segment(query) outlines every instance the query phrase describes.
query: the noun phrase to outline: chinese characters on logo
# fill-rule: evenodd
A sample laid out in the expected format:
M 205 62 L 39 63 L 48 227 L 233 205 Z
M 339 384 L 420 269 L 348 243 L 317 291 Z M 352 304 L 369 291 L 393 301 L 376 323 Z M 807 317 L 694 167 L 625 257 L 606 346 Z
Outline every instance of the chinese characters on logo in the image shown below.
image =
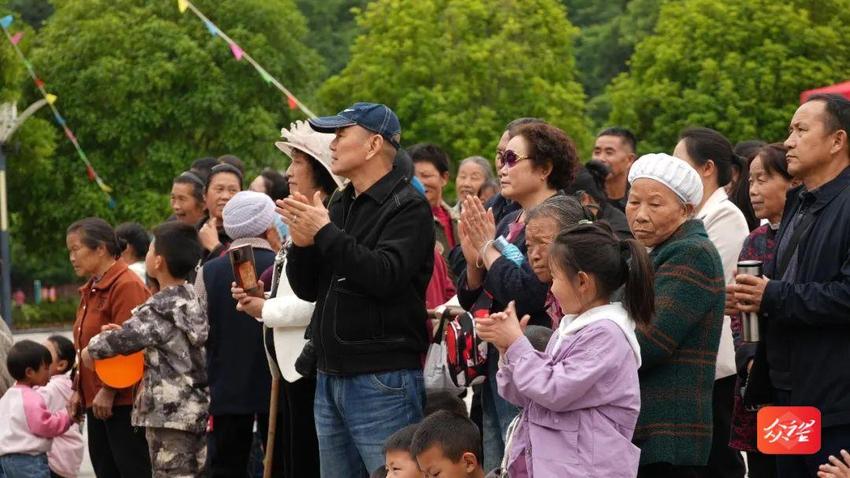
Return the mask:
M 802 455 L 815 453 L 820 450 L 821 440 L 821 416 L 819 410 L 813 407 L 765 407 L 759 410 L 757 417 L 757 430 L 758 434 L 757 445 L 760 452 L 767 454 L 793 454 Z

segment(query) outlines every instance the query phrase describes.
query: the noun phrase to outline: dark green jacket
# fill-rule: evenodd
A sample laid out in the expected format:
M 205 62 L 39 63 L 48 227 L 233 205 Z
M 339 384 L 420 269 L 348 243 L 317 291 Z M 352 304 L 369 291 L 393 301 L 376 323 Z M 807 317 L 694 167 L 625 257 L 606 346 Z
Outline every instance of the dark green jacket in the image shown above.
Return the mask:
M 698 220 L 688 220 L 665 242 L 654 248 L 651 255 L 655 272 L 656 315 L 651 325 L 637 331 L 641 350 L 642 364 L 639 373 L 641 393 L 641 410 L 633 440 L 641 450 L 641 465 L 663 462 L 681 466 L 701 466 L 707 463 L 712 440 L 712 392 L 717 354 L 723 318 L 725 296 L 722 263 L 714 246 L 708 238 L 702 222 Z

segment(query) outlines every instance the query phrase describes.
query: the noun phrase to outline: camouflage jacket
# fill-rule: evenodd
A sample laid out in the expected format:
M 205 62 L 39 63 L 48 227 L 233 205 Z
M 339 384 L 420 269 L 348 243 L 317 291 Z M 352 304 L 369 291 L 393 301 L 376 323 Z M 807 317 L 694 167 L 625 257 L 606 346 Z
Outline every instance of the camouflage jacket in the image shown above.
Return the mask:
M 209 404 L 209 392 L 206 367 L 205 346 L 209 329 L 206 319 L 200 308 L 193 286 L 187 283 L 181 286 L 170 287 L 161 291 L 136 308 L 120 330 L 103 332 L 92 339 L 87 347 L 92 358 L 98 359 L 145 350 L 145 372 L 136 397 L 132 417 L 132 425 L 137 426 L 167 428 L 202 433 L 206 429 Z

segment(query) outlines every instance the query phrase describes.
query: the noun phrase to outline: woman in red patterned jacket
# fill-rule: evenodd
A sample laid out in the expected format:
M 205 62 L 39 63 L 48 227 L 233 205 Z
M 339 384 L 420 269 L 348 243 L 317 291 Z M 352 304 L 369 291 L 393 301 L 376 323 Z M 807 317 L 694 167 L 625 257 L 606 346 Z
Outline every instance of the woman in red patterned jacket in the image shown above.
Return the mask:
M 758 260 L 764 263 L 773 260 L 776 247 L 775 240 L 784 209 L 787 191 L 792 186 L 792 179 L 787 169 L 786 148 L 780 143 L 763 146 L 753 160 L 750 167 L 749 193 L 756 216 L 768 222 L 753 231 L 745 240 L 739 260 Z M 732 419 L 732 427 L 729 444 L 731 448 L 747 452 L 749 477 L 753 478 L 776 477 L 775 460 L 773 456 L 761 454 L 756 447 L 756 412 L 746 410 L 743 405 L 741 393 L 736 393 Z M 727 288 L 727 314 L 731 316 L 731 323 L 736 351 L 736 363 L 738 374 L 736 390 L 740 392 L 746 381 L 755 351 L 756 343 L 744 343 L 741 335 L 742 329 L 741 315 L 735 307 L 734 298 Z

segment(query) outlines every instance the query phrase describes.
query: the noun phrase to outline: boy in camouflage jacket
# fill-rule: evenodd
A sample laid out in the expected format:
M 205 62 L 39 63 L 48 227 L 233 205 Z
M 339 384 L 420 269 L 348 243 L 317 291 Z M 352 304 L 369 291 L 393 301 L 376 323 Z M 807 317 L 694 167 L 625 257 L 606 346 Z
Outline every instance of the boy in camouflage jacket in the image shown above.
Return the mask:
M 209 402 L 209 392 L 204 350 L 209 328 L 192 285 L 185 280 L 201 257 L 201 249 L 195 228 L 178 222 L 161 224 L 154 231 L 154 240 L 146 258 L 147 274 L 159 281 L 160 291 L 134 310 L 132 317 L 122 324 L 95 336 L 82 354 L 84 364 L 91 366 L 91 359 L 100 359 L 145 350 L 145 371 L 132 413 L 132 424 L 146 429 L 154 477 L 194 477 L 203 475 L 206 459 L 206 430 Z

